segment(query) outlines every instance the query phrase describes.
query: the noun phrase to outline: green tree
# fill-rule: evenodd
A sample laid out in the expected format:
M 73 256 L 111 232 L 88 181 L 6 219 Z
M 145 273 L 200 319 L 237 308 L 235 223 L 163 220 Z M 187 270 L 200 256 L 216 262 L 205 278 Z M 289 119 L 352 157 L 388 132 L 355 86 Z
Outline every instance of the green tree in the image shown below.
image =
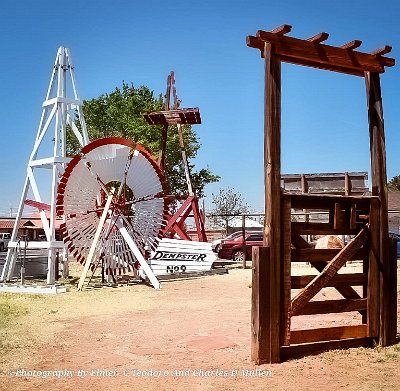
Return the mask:
M 388 189 L 392 191 L 400 191 L 400 176 L 394 176 L 388 183 Z
M 127 138 L 144 146 L 158 160 L 161 147 L 161 127 L 148 124 L 144 119 L 142 114 L 147 111 L 164 110 L 164 102 L 161 94 L 156 98 L 151 90 L 145 86 L 135 87 L 124 82 L 121 88 L 117 87 L 111 93 L 102 95 L 95 99 L 84 101 L 83 110 L 90 140 L 114 136 Z M 179 144 L 178 132 L 175 126 L 170 126 L 168 131 L 166 161 L 166 178 L 170 194 L 180 195 L 187 194 L 187 189 Z M 191 162 L 190 167 L 194 188 L 198 197 L 203 197 L 206 184 L 219 181 L 219 176 L 212 173 L 208 167 L 197 170 Z M 197 135 L 191 126 L 183 126 L 183 132 L 186 154 L 189 160 L 195 158 L 200 145 Z M 79 146 L 70 129 L 67 133 L 67 143 L 69 156 L 75 154 L 79 151 Z
M 244 214 L 249 213 L 250 209 L 240 193 L 231 188 L 227 188 L 225 189 L 220 189 L 217 194 L 212 194 L 212 203 L 214 204 L 214 208 L 212 211 L 214 221 L 217 225 L 223 223 L 225 226 L 226 232 L 228 232 L 229 222 L 236 216 Z

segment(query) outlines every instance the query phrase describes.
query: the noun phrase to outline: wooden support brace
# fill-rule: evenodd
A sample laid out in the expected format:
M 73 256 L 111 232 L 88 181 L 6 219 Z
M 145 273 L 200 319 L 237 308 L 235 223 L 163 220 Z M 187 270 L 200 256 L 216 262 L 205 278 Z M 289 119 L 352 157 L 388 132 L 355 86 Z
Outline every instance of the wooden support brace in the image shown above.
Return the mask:
M 298 314 L 301 309 L 336 275 L 338 270 L 349 260 L 351 259 L 353 255 L 368 239 L 368 233 L 366 228 L 363 228 L 356 237 L 343 248 L 326 266 L 320 275 L 316 276 L 313 281 L 304 288 L 292 301 L 291 310 L 292 315 Z
M 351 50 L 355 49 L 361 46 L 362 42 L 361 40 L 354 40 L 352 41 L 347 43 L 341 46 L 342 49 L 346 49 Z
M 308 41 L 316 43 L 320 43 L 327 40 L 329 36 L 329 33 L 323 32 L 320 33 L 312 37 L 307 39 Z

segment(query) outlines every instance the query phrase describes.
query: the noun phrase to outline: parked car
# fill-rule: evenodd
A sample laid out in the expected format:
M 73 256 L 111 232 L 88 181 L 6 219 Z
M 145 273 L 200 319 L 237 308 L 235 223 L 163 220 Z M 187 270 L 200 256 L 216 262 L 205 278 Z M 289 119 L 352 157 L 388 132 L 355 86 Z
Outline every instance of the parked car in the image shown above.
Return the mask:
M 219 258 L 232 260 L 234 262 L 243 262 L 244 258 L 244 247 L 243 238 L 241 235 L 231 240 L 222 240 L 218 254 Z M 252 249 L 253 246 L 263 246 L 264 236 L 262 231 L 256 231 L 254 232 L 249 232 L 245 234 L 246 254 L 247 254 L 246 259 L 251 259 Z
M 392 238 L 397 239 L 397 258 L 400 258 L 400 235 L 396 233 L 390 232 L 389 233 L 389 237 Z
M 231 240 L 238 237 L 242 235 L 242 231 L 236 231 L 229 235 L 224 238 L 217 239 L 211 242 L 213 243 L 211 243 L 212 251 L 218 253 L 220 246 L 221 242 L 224 240 Z
M 7 250 L 9 241 L 11 240 L 11 234 L 9 233 L 0 233 L 0 251 L 3 251 Z

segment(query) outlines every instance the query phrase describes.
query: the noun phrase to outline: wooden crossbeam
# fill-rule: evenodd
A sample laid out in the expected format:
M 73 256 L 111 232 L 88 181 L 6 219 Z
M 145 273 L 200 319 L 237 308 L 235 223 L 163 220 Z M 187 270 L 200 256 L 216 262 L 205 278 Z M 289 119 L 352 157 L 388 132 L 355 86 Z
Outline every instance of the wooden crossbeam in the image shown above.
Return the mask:
M 326 328 L 321 328 L 306 330 L 298 330 L 292 331 L 291 338 L 291 343 L 295 344 L 317 342 L 322 341 L 337 340 L 351 338 L 364 338 L 368 336 L 367 329 L 367 325 L 357 325 L 353 326 L 342 326 Z
M 354 239 L 345 246 L 326 266 L 320 275 L 316 276 L 311 283 L 306 286 L 291 302 L 291 312 L 292 316 L 298 314 L 301 309 L 335 276 L 340 268 L 349 260 L 350 260 L 357 250 L 361 248 L 368 238 L 368 232 L 366 228 L 363 228 Z
M 380 48 L 373 51 L 370 53 L 373 55 L 383 56 L 384 55 L 391 52 L 392 48 L 392 46 L 386 45 L 382 48 Z
M 358 286 L 362 286 L 367 282 L 367 278 L 365 274 L 361 273 L 347 273 L 343 274 L 338 274 L 330 281 L 325 285 L 328 287 L 335 287 Z M 301 289 L 307 286 L 315 277 L 315 275 L 304 275 L 300 276 L 291 276 L 291 285 L 292 289 Z
M 255 36 L 247 36 L 247 46 L 259 49 L 263 52 L 266 42 L 274 47 L 274 53 L 279 56 L 281 61 L 298 65 L 302 65 L 364 77 L 365 72 L 383 73 L 385 66 L 389 67 L 395 65 L 395 59 L 382 56 L 389 48 L 382 49 L 373 54 L 354 51 L 347 48 L 337 47 L 291 37 L 285 35 L 259 30 Z
M 361 40 L 354 40 L 352 41 L 347 43 L 339 47 L 343 48 L 341 49 L 351 50 L 355 49 L 361 46 L 362 42 Z
M 293 26 L 286 24 L 283 25 L 278 27 L 270 32 L 278 35 L 282 35 L 286 34 L 290 32 Z
M 296 315 L 309 315 L 320 314 L 337 313 L 359 311 L 363 310 L 367 310 L 367 298 L 362 299 L 338 300 L 332 300 L 312 301 L 305 305 Z
M 329 35 L 329 33 L 323 32 L 320 33 L 312 37 L 306 40 L 314 43 L 320 43 L 328 39 Z

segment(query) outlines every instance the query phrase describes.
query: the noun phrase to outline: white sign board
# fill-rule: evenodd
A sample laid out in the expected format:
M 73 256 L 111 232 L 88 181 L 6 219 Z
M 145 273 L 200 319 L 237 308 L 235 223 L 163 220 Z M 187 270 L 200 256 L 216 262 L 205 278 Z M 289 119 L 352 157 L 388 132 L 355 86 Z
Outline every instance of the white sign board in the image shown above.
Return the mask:
M 202 272 L 210 270 L 217 257 L 211 248 L 211 243 L 163 238 L 159 243 L 158 247 L 152 253 L 148 263 L 150 267 L 155 275 L 165 275 L 177 273 L 185 273 Z

